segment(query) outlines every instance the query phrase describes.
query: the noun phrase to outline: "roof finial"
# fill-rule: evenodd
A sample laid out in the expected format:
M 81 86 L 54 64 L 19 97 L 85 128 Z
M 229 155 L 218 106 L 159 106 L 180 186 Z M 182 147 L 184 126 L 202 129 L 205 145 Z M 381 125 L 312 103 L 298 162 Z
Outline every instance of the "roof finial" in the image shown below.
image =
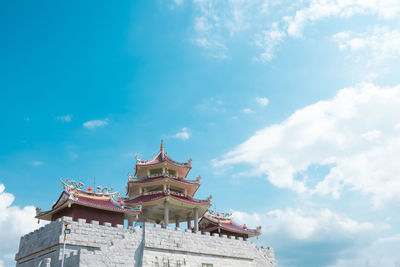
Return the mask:
M 163 153 L 164 149 L 163 144 L 163 140 L 161 140 L 160 151 L 162 151 Z

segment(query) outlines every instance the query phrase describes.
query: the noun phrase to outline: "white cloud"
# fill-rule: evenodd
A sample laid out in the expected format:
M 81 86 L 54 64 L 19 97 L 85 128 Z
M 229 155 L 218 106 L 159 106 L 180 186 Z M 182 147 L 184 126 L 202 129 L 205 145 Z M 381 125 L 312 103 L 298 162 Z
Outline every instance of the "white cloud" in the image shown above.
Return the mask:
M 341 238 L 348 238 L 348 235 L 358 234 L 367 231 L 375 230 L 374 224 L 368 222 L 360 223 L 345 216 L 337 214 L 328 209 L 322 209 L 314 211 L 305 211 L 301 209 L 289 209 L 284 210 L 278 209 L 270 211 L 264 214 L 256 213 L 250 214 L 246 212 L 233 211 L 233 219 L 236 223 L 243 224 L 245 223 L 252 227 L 262 225 L 262 231 L 266 238 L 279 238 L 286 237 L 297 240 L 323 240 Z
M 334 40 L 338 43 L 339 49 L 344 51 L 349 50 L 360 53 L 364 52 L 361 56 L 367 59 L 371 62 L 374 63 L 381 61 L 400 57 L 400 31 L 396 29 L 397 30 L 392 30 L 386 27 L 375 27 L 370 31 L 362 34 L 350 32 L 351 31 L 343 32 L 339 32 L 333 36 Z
M 87 121 L 83 123 L 83 127 L 90 129 L 92 129 L 98 127 L 102 127 L 108 125 L 108 119 L 103 119 L 105 120 L 93 120 Z
M 244 163 L 251 164 L 259 174 L 265 174 L 270 182 L 276 186 L 283 188 L 289 188 L 297 192 L 307 192 L 312 194 L 331 195 L 335 198 L 340 197 L 341 192 L 346 189 L 355 190 L 372 197 L 372 201 L 375 207 L 379 207 L 383 203 L 400 199 L 400 166 L 395 159 L 400 149 L 400 137 L 395 127 L 398 123 L 398 118 L 392 114 L 400 114 L 400 86 L 389 88 L 382 88 L 369 84 L 365 84 L 352 88 L 341 89 L 331 101 L 321 101 L 296 111 L 286 120 L 279 124 L 269 126 L 257 132 L 246 141 L 224 155 L 222 159 L 216 161 L 216 166 Z M 296 175 L 306 172 L 309 167 L 315 165 L 330 165 L 329 173 L 314 186 L 308 185 L 306 180 L 300 178 Z M 370 141 L 378 138 L 379 142 Z
M 254 37 L 254 42 L 256 46 L 260 47 L 264 50 L 260 55 L 260 60 L 264 62 L 267 62 L 272 60 L 274 56 L 277 47 L 283 40 L 286 36 L 285 32 L 278 28 L 278 24 L 274 22 L 268 30 L 263 30 L 261 34 L 255 34 Z
M 43 162 L 39 161 L 35 161 L 31 162 L 31 165 L 35 166 L 39 166 L 43 165 Z
M 397 234 L 397 235 L 386 237 L 385 237 L 378 239 L 378 242 L 383 243 L 399 242 L 400 242 L 400 234 Z
M 262 20 L 268 10 L 268 1 L 226 1 L 204 0 L 193 0 L 194 6 L 198 13 L 197 14 L 194 19 L 194 36 L 195 44 L 209 52 L 211 56 L 221 58 L 228 58 L 226 45 L 227 41 L 245 31 L 251 31 L 255 26 L 258 27 L 258 22 Z
M 184 1 L 185 0 L 174 0 L 174 3 L 179 6 L 183 5 Z
M 253 228 L 261 224 L 262 230 L 261 241 L 263 245 L 272 246 L 280 255 L 279 264 L 283 266 L 287 265 L 294 266 L 310 266 L 311 261 L 313 266 L 325 266 L 333 262 L 345 251 L 358 246 L 362 246 L 371 242 L 370 234 L 381 231 L 381 226 L 368 222 L 359 222 L 344 215 L 338 214 L 328 209 L 321 209 L 309 210 L 288 208 L 284 210 L 280 209 L 271 210 L 265 213 L 252 213 L 237 211 L 233 211 L 233 220 L 240 225 L 246 223 L 248 227 Z M 317 256 L 320 250 L 324 253 L 322 257 Z
M 188 140 L 190 137 L 190 135 L 187 128 L 182 128 L 182 130 L 174 135 L 173 138 L 175 138 L 183 140 Z
M 363 134 L 362 133 L 362 137 L 366 139 L 368 141 L 373 141 L 378 140 L 381 136 L 381 132 L 377 130 L 372 130 L 367 132 Z
M 242 111 L 243 113 L 250 114 L 254 113 L 254 111 L 252 109 L 248 108 L 244 108 Z
M 4 255 L 9 255 L 17 252 L 19 241 L 21 236 L 30 232 L 38 228 L 45 223 L 38 224 L 36 219 L 34 217 L 36 214 L 35 207 L 31 206 L 26 206 L 22 208 L 12 205 L 14 201 L 14 195 L 5 192 L 5 186 L 2 184 L 0 184 L 0 240 L 7 240 L 7 242 L 0 242 L 0 260 L 4 263 L 9 261 L 9 259 L 4 257 Z
M 347 18 L 359 14 L 377 15 L 385 19 L 391 19 L 400 15 L 400 2 L 391 0 L 373 0 L 369 1 L 347 0 L 335 0 L 331 1 L 321 0 L 310 1 L 310 3 L 308 7 L 297 10 L 294 16 L 287 16 L 283 19 L 287 22 L 287 31 L 290 36 L 296 37 L 301 36 L 304 28 L 307 24 L 329 17 L 338 17 Z
M 66 122 L 71 122 L 72 118 L 72 116 L 68 114 L 66 115 L 58 116 L 54 119 Z
M 328 18 L 348 19 L 357 15 L 365 15 L 378 17 L 382 22 L 390 22 L 400 17 L 400 1 L 394 0 L 315 0 L 291 2 L 277 1 L 244 1 L 240 0 L 230 1 L 202 0 L 193 0 L 193 5 L 197 12 L 193 20 L 194 36 L 195 44 L 210 52 L 214 57 L 218 55 L 222 58 L 228 58 L 228 44 L 233 40 L 242 37 L 247 42 L 253 43 L 262 50 L 257 59 L 266 62 L 271 61 L 278 47 L 287 36 L 296 38 L 302 36 L 304 30 L 307 26 Z M 367 45 L 363 38 L 354 38 L 347 44 L 354 49 L 361 49 Z
M 262 106 L 266 106 L 270 103 L 269 102 L 268 98 L 264 97 L 256 97 L 256 102 Z

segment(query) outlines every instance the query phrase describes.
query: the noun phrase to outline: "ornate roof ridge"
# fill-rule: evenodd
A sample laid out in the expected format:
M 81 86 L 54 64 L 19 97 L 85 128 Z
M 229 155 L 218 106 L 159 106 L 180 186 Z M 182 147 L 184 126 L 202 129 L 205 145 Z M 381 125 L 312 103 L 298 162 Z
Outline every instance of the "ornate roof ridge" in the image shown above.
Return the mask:
M 164 149 L 163 141 L 161 141 L 160 150 L 154 157 L 148 160 L 143 160 L 136 156 L 136 165 L 151 165 L 159 163 L 166 161 L 170 162 L 170 163 L 181 167 L 185 167 L 190 168 L 191 166 L 192 159 L 191 158 L 186 162 L 178 162 L 169 157 L 167 153 Z M 161 159 L 157 161 L 158 158 L 160 158 Z

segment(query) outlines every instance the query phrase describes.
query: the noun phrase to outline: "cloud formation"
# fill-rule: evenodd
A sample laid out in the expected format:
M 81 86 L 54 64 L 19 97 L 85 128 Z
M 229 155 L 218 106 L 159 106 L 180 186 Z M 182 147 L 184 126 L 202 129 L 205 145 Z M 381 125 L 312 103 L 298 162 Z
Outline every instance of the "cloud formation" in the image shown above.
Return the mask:
M 181 131 L 180 131 L 174 135 L 173 134 L 173 138 L 184 140 L 188 140 L 190 137 L 190 135 L 187 128 L 182 128 Z
M 104 119 L 102 120 L 93 120 L 87 121 L 83 123 L 83 127 L 90 129 L 101 127 L 108 125 L 108 119 Z
M 269 103 L 269 102 L 268 98 L 264 97 L 256 97 L 256 101 L 259 105 L 263 106 L 267 106 Z
M 31 206 L 26 206 L 22 208 L 12 205 L 15 199 L 14 195 L 5 192 L 5 186 L 2 184 L 0 184 L 0 240 L 4 241 L 7 240 L 7 242 L 0 242 L 0 261 L 7 262 L 11 265 L 10 259 L 6 256 L 17 252 L 19 241 L 21 236 L 26 234 L 38 228 L 45 223 L 38 224 L 36 219 L 34 218 L 36 214 L 35 207 Z
M 65 122 L 71 122 L 72 118 L 72 116 L 68 114 L 67 115 L 57 116 L 54 118 L 57 120 Z
M 289 208 L 284 210 L 278 209 L 272 210 L 265 213 L 250 213 L 239 211 L 233 211 L 233 217 L 235 222 L 241 225 L 245 223 L 250 227 L 254 228 L 260 224 L 262 228 L 261 242 L 267 246 L 273 246 L 276 253 L 280 254 L 280 260 L 279 265 L 286 266 L 324 266 L 336 262 L 341 256 L 343 252 L 358 246 L 364 246 L 371 242 L 368 234 L 379 231 L 380 227 L 368 222 L 359 222 L 344 215 L 338 214 L 328 209 L 321 209 L 312 211 L 301 209 L 293 209 Z M 316 253 L 322 253 L 323 257 L 315 258 Z
M 393 30 L 387 27 L 380 27 L 376 26 L 372 30 L 365 33 L 356 33 L 349 31 L 339 32 L 333 36 L 334 40 L 338 43 L 339 49 L 343 51 L 351 51 L 355 53 L 362 53 L 361 55 L 368 59 L 369 63 L 375 63 L 400 57 L 400 31 L 397 29 Z M 368 54 L 368 56 L 364 55 Z
M 298 110 L 282 123 L 268 126 L 260 130 L 247 140 L 226 154 L 221 159 L 216 161 L 217 166 L 247 163 L 253 165 L 257 173 L 266 175 L 269 181 L 274 185 L 281 188 L 288 188 L 300 193 L 330 195 L 334 198 L 339 198 L 343 190 L 354 190 L 371 197 L 375 208 L 379 207 L 382 203 L 400 201 L 400 165 L 394 160 L 400 150 L 400 132 L 397 126 L 400 119 L 392 114 L 400 114 L 400 85 L 390 88 L 383 88 L 370 84 L 363 84 L 356 87 L 341 89 L 333 99 L 326 101 L 321 101 Z M 309 168 L 316 165 L 323 166 L 329 169 L 328 174 L 313 185 L 308 184 Z
M 394 21 L 400 17 L 400 2 L 393 0 L 371 0 L 367 1 L 349 0 L 313 0 L 293 2 L 287 1 L 227 1 L 205 0 L 193 0 L 193 6 L 196 10 L 196 14 L 193 20 L 194 38 L 194 44 L 206 50 L 211 56 L 221 58 L 229 58 L 229 45 L 232 41 L 242 37 L 246 42 L 257 47 L 261 50 L 257 59 L 264 62 L 270 62 L 274 57 L 277 49 L 288 37 L 297 38 L 302 37 L 305 30 L 309 25 L 331 18 L 344 20 L 357 16 L 372 16 L 378 19 L 381 24 Z M 361 45 L 355 38 L 348 45 Z M 380 40 L 369 40 L 369 42 L 375 42 Z
M 43 165 L 43 162 L 41 161 L 35 161 L 31 162 L 31 165 L 35 166 L 35 167 Z

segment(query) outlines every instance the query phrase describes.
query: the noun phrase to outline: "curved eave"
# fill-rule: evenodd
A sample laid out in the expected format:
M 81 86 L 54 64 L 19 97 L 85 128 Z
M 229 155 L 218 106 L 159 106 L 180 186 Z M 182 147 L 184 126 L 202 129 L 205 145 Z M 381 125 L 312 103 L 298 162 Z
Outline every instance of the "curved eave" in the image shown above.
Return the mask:
M 128 210 L 126 210 L 117 206 L 114 208 L 105 207 L 100 205 L 93 205 L 85 203 L 83 203 L 78 200 L 68 199 L 63 203 L 56 208 L 51 210 L 47 211 L 35 216 L 35 218 L 40 219 L 47 220 L 51 221 L 52 217 L 53 214 L 65 208 L 68 208 L 68 205 L 78 205 L 96 209 L 101 210 L 111 211 L 114 212 L 128 214 L 136 214 L 140 213 L 140 211 Z
M 193 204 L 196 205 L 209 206 L 212 204 L 208 201 L 204 200 L 193 199 L 186 197 L 176 195 L 172 193 L 168 194 L 160 193 L 156 194 L 148 195 L 143 195 L 133 198 L 128 199 L 123 201 L 124 204 L 133 204 L 146 203 L 150 203 L 163 199 L 171 198 L 177 201 L 181 201 L 181 202 Z
M 158 176 L 145 178 L 137 179 L 133 179 L 128 181 L 128 183 L 138 183 L 136 184 L 142 183 L 146 183 L 151 182 L 156 180 L 165 179 L 170 179 L 184 184 L 193 185 L 198 185 L 199 187 L 200 183 L 199 182 L 192 180 L 186 180 L 173 177 L 166 175 L 168 176 Z
M 215 225 L 214 227 L 208 227 L 202 230 L 206 231 L 210 231 L 209 228 L 212 231 L 218 228 L 218 226 L 222 229 L 228 232 L 230 232 L 244 234 L 248 235 L 249 238 L 253 237 L 258 236 L 262 233 L 252 229 L 244 229 L 232 223 L 219 223 L 218 225 L 218 221 L 213 220 L 208 217 L 203 216 L 199 223 L 201 223 L 203 219 Z M 216 227 L 215 228 L 215 229 L 212 228 Z
M 192 187 L 194 188 L 192 192 L 188 195 L 192 198 L 197 191 L 200 186 L 200 183 L 196 181 L 178 179 L 173 177 L 165 176 L 156 176 L 158 177 L 154 177 L 137 180 L 132 180 L 128 181 L 128 184 L 127 195 L 129 195 L 131 190 L 130 184 L 146 184 L 151 185 L 163 180 L 169 180 L 176 183 Z

